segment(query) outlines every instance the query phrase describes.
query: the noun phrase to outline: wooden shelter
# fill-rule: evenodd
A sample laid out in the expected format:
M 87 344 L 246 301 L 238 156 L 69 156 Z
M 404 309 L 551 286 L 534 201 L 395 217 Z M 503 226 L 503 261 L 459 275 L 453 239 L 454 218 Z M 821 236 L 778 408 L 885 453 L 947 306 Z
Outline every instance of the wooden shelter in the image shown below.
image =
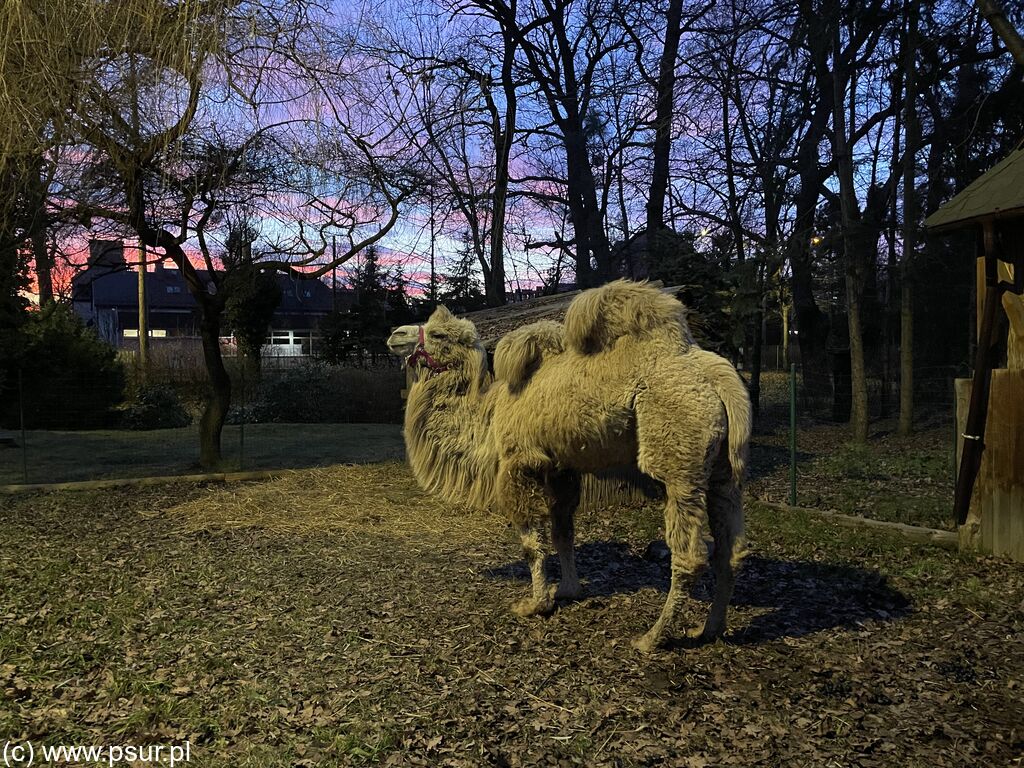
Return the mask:
M 970 229 L 978 234 L 977 283 L 978 340 L 973 379 L 957 381 L 959 470 L 954 501 L 962 546 L 1009 556 L 1024 563 L 1024 296 L 1024 144 L 958 194 L 925 221 L 925 226 L 936 232 Z M 1008 322 L 1006 368 L 998 368 L 997 350 L 1003 314 Z

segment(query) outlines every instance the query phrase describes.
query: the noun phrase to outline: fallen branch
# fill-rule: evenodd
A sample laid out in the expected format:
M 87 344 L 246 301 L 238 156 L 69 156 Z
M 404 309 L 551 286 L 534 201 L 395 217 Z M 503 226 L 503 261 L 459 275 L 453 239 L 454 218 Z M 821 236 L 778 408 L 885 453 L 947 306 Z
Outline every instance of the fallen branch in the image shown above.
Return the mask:
M 170 483 L 235 482 L 273 479 L 284 474 L 281 470 L 262 471 L 229 472 L 113 479 L 51 483 L 0 485 L 0 493 L 11 494 L 39 491 L 92 490 L 125 486 L 150 486 Z
M 757 499 L 759 503 L 777 510 L 787 512 L 799 512 L 823 518 L 843 527 L 858 528 L 872 528 L 896 533 L 914 542 L 956 550 L 959 546 L 957 532 L 907 525 L 907 524 L 882 521 L 811 508 L 797 507 L 786 504 Z

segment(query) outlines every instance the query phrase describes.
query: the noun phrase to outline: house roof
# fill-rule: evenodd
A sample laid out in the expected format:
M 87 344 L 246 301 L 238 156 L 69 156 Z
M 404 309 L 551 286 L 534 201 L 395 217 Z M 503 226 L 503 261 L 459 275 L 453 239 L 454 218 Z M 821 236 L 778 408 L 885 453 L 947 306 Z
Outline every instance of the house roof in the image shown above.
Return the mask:
M 332 289 L 319 279 L 298 279 L 277 272 L 276 277 L 283 296 L 276 313 L 329 313 L 334 305 Z M 75 294 L 82 287 L 91 284 L 92 288 L 93 303 L 97 306 L 137 307 L 138 275 L 137 271 L 122 271 L 107 273 L 94 277 L 87 270 L 74 278 Z M 146 273 L 147 302 L 151 310 L 193 309 L 195 303 L 179 270 L 162 268 Z M 209 273 L 201 269 L 198 273 L 201 282 L 209 283 Z M 339 294 L 348 294 L 350 290 L 339 288 Z
M 1024 146 L 1016 150 L 943 205 L 924 221 L 926 227 L 939 230 L 955 229 L 988 219 L 1024 218 Z

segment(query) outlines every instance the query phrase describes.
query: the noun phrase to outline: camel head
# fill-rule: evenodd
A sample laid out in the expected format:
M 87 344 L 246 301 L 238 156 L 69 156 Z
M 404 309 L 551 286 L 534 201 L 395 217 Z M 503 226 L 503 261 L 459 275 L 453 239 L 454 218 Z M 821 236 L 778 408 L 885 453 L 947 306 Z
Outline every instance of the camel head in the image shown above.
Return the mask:
M 470 321 L 458 319 L 445 306 L 439 306 L 424 325 L 402 325 L 393 331 L 386 344 L 393 354 L 405 357 L 410 366 L 429 369 L 433 374 L 453 369 L 465 372 L 471 380 L 480 378 L 481 360 L 486 373 L 486 357 L 474 325 Z
M 398 326 L 393 330 L 386 343 L 389 350 L 393 355 L 403 358 L 407 358 L 412 355 L 418 341 L 420 326 L 414 324 Z

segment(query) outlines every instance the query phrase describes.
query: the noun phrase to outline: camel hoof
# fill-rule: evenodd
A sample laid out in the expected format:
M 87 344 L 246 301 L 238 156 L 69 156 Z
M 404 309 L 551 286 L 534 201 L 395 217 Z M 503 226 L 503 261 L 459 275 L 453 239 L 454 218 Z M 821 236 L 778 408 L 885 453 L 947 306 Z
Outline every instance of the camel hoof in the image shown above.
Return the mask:
M 565 600 L 570 601 L 578 599 L 582 592 L 579 584 L 567 586 L 561 584 L 553 597 L 557 600 Z
M 513 613 L 521 617 L 526 617 L 550 614 L 554 609 L 554 604 L 553 600 L 549 599 L 540 600 L 532 597 L 521 599 L 513 604 L 512 609 Z
M 722 637 L 725 632 L 725 628 L 724 624 L 717 624 L 713 625 L 709 623 L 704 626 L 701 630 L 693 630 L 693 636 L 706 643 L 713 643 Z
M 631 641 L 631 645 L 636 649 L 643 653 L 650 653 L 656 650 L 660 645 L 660 641 L 649 632 L 641 636 L 635 638 Z

